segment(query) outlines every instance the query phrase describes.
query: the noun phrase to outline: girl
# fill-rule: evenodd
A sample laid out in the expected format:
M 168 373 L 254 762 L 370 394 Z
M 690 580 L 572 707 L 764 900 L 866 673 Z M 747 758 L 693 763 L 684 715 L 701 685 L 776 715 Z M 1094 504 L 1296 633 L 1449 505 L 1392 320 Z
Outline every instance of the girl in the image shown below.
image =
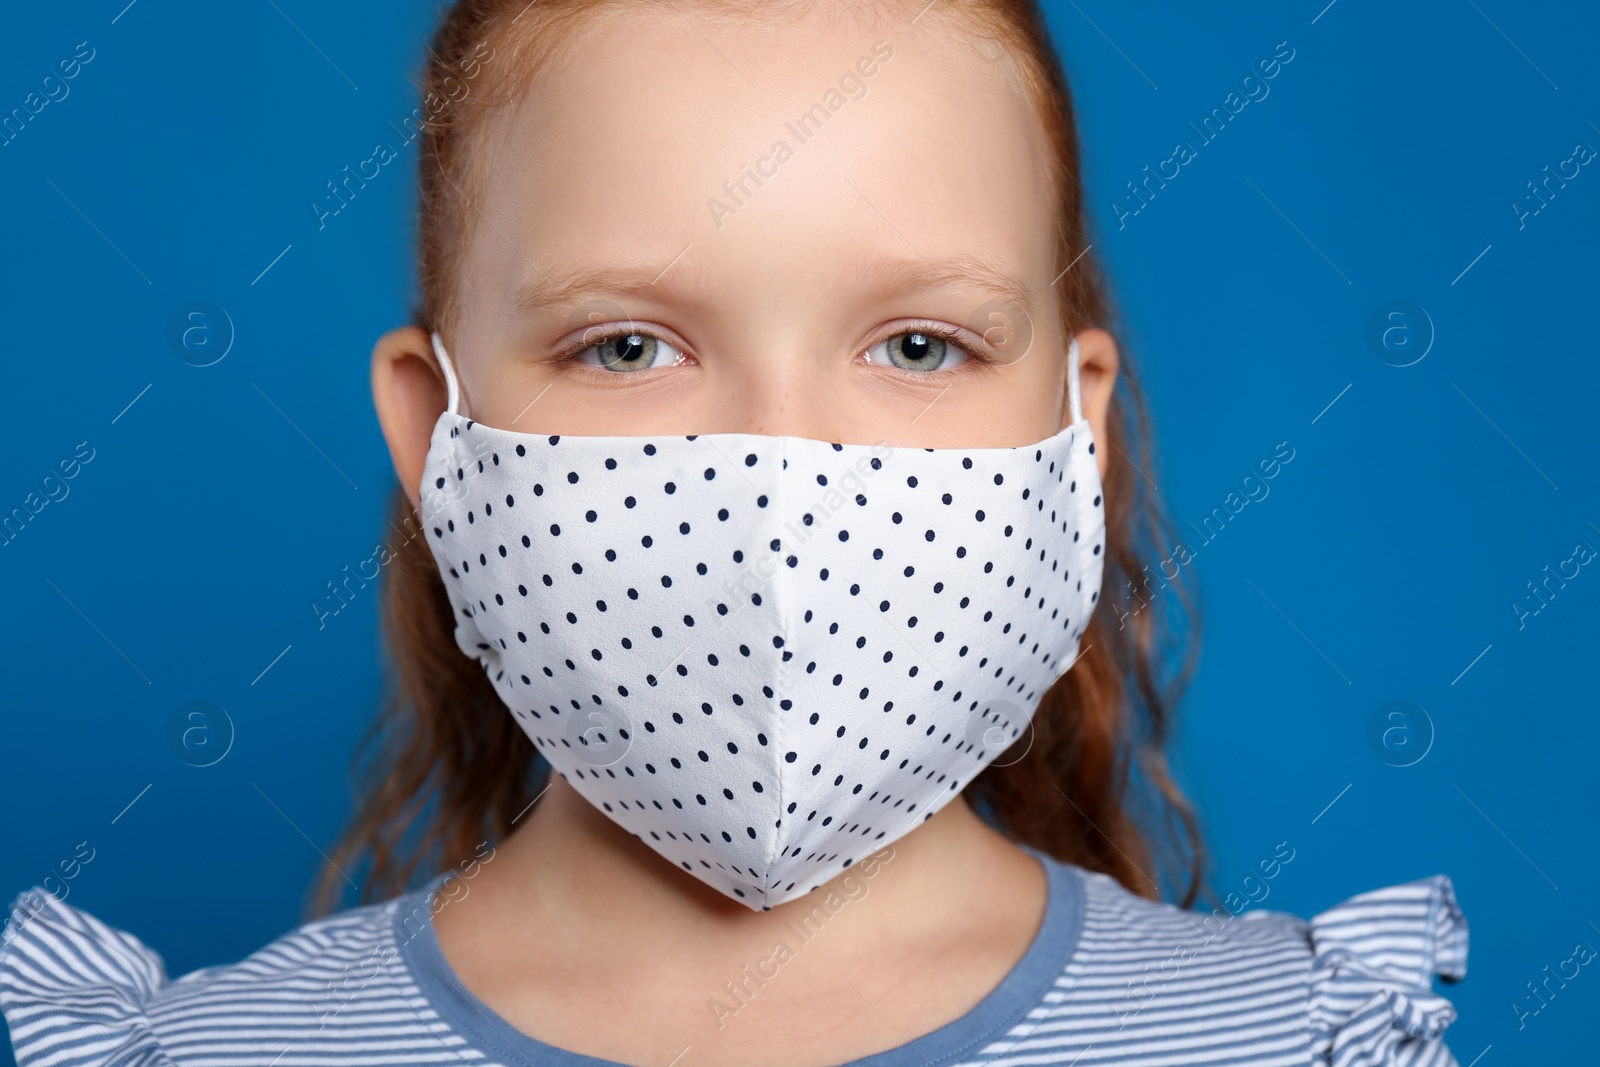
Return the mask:
M 1134 463 L 1148 453 L 1139 391 L 1114 338 L 1086 232 L 1070 98 L 1038 11 L 1023 0 L 883 4 L 460 0 L 432 41 L 421 153 L 421 307 L 373 352 L 374 400 L 398 476 L 396 527 L 410 530 L 386 593 L 386 631 L 403 694 L 380 725 L 380 773 L 333 865 L 368 863 L 371 902 L 312 921 L 241 962 L 168 980 L 153 950 L 35 888 L 15 901 L 0 989 L 20 1063 L 744 1065 L 1455 1063 L 1441 1037 L 1454 1012 L 1430 983 L 1464 976 L 1468 930 L 1444 875 L 1361 894 L 1305 921 L 1240 900 L 1193 911 L 1205 865 L 1194 822 L 1161 757 L 1183 670 L 1168 678 L 1175 635 L 1131 587 L 1164 527 Z M 1259 862 L 1263 881 L 1294 859 L 1286 843 Z

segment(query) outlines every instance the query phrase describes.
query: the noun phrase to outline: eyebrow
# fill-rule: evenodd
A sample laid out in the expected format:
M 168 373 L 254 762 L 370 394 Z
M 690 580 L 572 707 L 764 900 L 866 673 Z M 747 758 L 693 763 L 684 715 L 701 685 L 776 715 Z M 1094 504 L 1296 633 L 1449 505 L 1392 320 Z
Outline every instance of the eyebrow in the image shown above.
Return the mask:
M 1033 305 L 1033 290 L 1026 282 L 993 260 L 974 254 L 958 252 L 940 256 L 936 259 L 899 257 L 881 253 L 856 262 L 846 281 L 852 292 L 868 289 L 898 291 L 914 291 L 945 286 L 955 286 L 973 289 L 987 298 L 1026 308 Z
M 627 297 L 668 290 L 702 292 L 705 288 L 705 278 L 701 269 L 692 263 L 675 260 L 663 267 L 640 265 L 621 267 L 584 267 L 542 272 L 542 278 L 519 285 L 512 295 L 512 309 L 525 312 L 535 312 L 572 304 L 585 295 Z M 664 287 L 657 289 L 664 276 L 669 280 Z
M 947 286 L 966 287 L 989 299 L 1026 307 L 1033 305 L 1033 290 L 1026 282 L 991 259 L 959 251 L 931 260 L 924 256 L 913 258 L 880 253 L 856 260 L 842 271 L 848 292 L 908 292 Z M 672 292 L 702 294 L 710 288 L 701 266 L 675 259 L 665 267 L 642 265 L 622 267 L 581 267 L 543 272 L 541 278 L 519 285 L 512 295 L 513 310 L 534 312 L 572 304 L 585 295 L 623 297 Z

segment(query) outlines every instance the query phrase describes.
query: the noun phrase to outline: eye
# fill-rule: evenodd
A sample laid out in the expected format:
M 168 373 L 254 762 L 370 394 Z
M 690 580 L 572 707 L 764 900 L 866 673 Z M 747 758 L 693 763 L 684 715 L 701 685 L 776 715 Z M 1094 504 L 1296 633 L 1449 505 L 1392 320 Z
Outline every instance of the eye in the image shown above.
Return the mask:
M 911 371 L 936 371 L 949 369 L 964 363 L 970 356 L 966 349 L 952 337 L 931 330 L 917 329 L 896 334 L 872 346 L 867 353 L 869 362 Z
M 602 337 L 576 353 L 574 357 L 579 361 L 604 370 L 621 373 L 633 372 L 675 365 L 683 361 L 683 355 L 673 346 L 661 338 L 641 331 L 626 331 Z

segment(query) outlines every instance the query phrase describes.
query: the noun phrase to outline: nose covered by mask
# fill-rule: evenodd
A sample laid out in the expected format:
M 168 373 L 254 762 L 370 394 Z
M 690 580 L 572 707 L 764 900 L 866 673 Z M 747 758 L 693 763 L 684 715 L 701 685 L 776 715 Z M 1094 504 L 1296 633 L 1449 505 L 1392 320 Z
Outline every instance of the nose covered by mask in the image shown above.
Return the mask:
M 932 816 L 1023 735 L 1041 696 L 1071 665 L 1101 589 L 1105 513 L 1092 432 L 1080 409 L 1075 340 L 1068 354 L 1072 424 L 1037 445 L 995 448 L 927 448 L 833 443 L 800 437 L 733 433 L 639 436 L 550 436 L 490 427 L 458 411 L 462 396 L 449 355 L 433 336 L 450 398 L 433 431 L 421 491 L 423 526 L 455 612 L 455 640 L 463 653 L 481 662 L 496 691 L 543 757 L 591 804 L 685 872 L 756 911 L 805 895 Z

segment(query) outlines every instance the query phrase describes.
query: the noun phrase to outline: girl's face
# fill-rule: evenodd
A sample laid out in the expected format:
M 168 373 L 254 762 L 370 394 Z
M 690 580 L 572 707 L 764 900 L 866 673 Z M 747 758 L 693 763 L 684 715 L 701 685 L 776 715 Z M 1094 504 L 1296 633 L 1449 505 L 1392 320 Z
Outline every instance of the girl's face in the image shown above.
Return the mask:
M 491 117 L 461 278 L 462 319 L 446 337 L 472 418 L 493 426 L 540 434 L 627 435 L 741 432 L 920 447 L 1011 447 L 1041 441 L 1070 421 L 1055 285 L 1069 265 L 1055 260 L 1056 229 L 1043 129 L 1001 46 L 950 28 L 932 10 L 869 22 L 823 4 L 804 19 L 710 19 L 691 5 L 634 5 L 585 19 L 514 107 Z M 374 390 L 399 471 L 412 497 L 444 391 L 424 335 L 410 328 L 385 335 L 375 354 Z M 1088 328 L 1078 334 L 1084 411 L 1101 437 L 1117 361 L 1110 335 Z

